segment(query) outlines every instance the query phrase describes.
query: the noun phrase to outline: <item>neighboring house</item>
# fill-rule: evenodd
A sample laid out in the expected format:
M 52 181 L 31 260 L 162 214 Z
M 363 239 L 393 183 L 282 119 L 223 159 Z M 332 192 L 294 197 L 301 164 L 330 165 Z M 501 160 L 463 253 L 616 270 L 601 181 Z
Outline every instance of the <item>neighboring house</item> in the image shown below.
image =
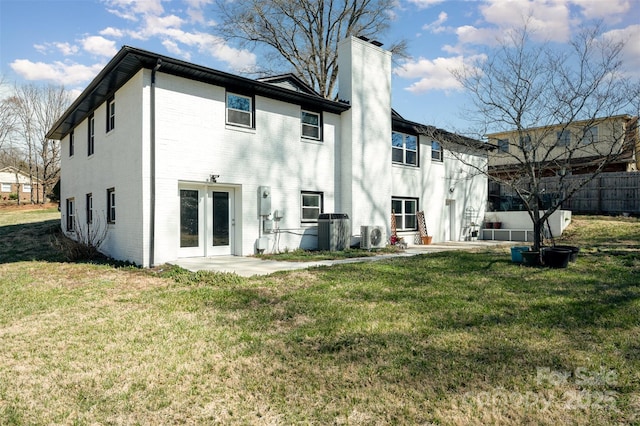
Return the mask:
M 562 124 L 491 134 L 487 135 L 489 144 L 497 148 L 489 153 L 489 174 L 499 179 L 503 178 L 508 180 L 522 176 L 521 169 L 525 150 L 531 155 L 535 146 L 537 158 L 528 161 L 535 163 L 543 183 L 547 190 L 543 202 L 550 202 L 554 197 L 554 191 L 558 191 L 558 176 L 563 175 L 566 185 L 581 181 L 580 175 L 592 173 L 600 167 L 601 163 L 607 163 L 601 168 L 602 176 L 617 176 L 610 173 L 634 172 L 640 170 L 640 140 L 637 116 L 619 115 L 592 120 L 578 121 L 567 124 Z M 522 207 L 518 196 L 506 186 L 491 181 L 489 191 L 490 204 L 496 209 L 516 210 Z M 596 202 L 601 208 L 596 209 L 591 206 L 580 207 L 574 203 L 568 202 L 567 206 L 578 212 L 607 212 L 602 207 L 602 203 Z M 593 190 L 590 185 L 575 195 L 575 198 L 594 198 Z M 600 198 L 607 187 L 596 190 L 596 196 Z M 611 193 L 609 197 L 627 197 L 626 194 Z
M 146 267 L 185 257 L 221 255 L 250 255 L 260 251 L 317 247 L 318 217 L 319 213 L 347 213 L 350 219 L 354 243 L 358 241 L 361 225 L 381 226 L 388 240 L 391 230 L 391 213 L 395 211 L 398 233 L 412 243 L 418 229 L 416 211 L 424 210 L 427 228 L 434 241 L 457 240 L 463 237 L 466 211 L 474 211 L 482 219 L 487 196 L 487 182 L 421 131 L 427 127 L 405 120 L 391 109 L 391 53 L 359 38 L 347 38 L 339 45 L 339 101 L 326 100 L 292 75 L 256 81 L 130 47 L 123 47 L 50 130 L 47 137 L 61 140 L 61 198 L 63 230 L 73 237 L 75 227 L 107 222 L 108 236 L 101 250 L 117 259 L 125 259 Z M 480 143 L 478 149 L 464 154 L 469 162 L 486 168 L 486 151 Z
M 620 115 L 585 121 L 576 121 L 569 124 L 560 124 L 523 130 L 489 134 L 487 135 L 489 143 L 497 148 L 489 155 L 489 171 L 497 175 L 514 170 L 523 156 L 522 148 L 529 150 L 535 144 L 540 144 L 539 159 L 547 175 L 552 175 L 564 168 L 564 172 L 575 174 L 591 173 L 605 156 L 612 156 L 603 172 L 637 171 L 640 167 L 640 139 L 638 135 L 638 116 Z
M 0 169 L 0 201 L 17 200 L 18 196 L 21 202 L 30 202 L 33 194 L 33 200 L 43 200 L 42 187 L 39 180 L 35 178 L 30 179 L 28 174 L 14 167 L 11 166 Z

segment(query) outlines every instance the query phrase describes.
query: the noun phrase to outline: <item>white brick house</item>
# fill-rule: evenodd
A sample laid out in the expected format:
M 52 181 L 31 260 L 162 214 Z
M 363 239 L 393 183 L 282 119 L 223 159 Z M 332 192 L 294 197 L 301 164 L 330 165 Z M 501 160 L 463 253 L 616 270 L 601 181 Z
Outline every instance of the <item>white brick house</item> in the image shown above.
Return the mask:
M 391 53 L 355 37 L 343 40 L 339 49 L 339 102 L 324 99 L 291 76 L 255 81 L 134 48 L 123 47 L 52 128 L 47 137 L 62 140 L 61 195 L 63 229 L 73 236 L 72 222 L 83 224 L 101 217 L 108 222 L 108 236 L 101 249 L 108 255 L 144 266 L 159 264 L 183 257 L 226 254 L 251 256 L 266 242 L 266 251 L 317 247 L 317 213 L 348 213 L 355 241 L 362 225 L 382 225 L 389 236 L 392 202 L 399 220 L 398 226 L 411 244 L 416 231 L 415 210 L 424 210 L 430 235 L 437 241 L 459 240 L 465 225 L 465 212 L 472 208 L 480 219 L 484 215 L 487 181 L 481 176 L 471 177 L 467 167 L 419 133 L 424 126 L 403 119 L 391 109 Z M 486 152 L 482 149 L 465 155 L 485 167 Z

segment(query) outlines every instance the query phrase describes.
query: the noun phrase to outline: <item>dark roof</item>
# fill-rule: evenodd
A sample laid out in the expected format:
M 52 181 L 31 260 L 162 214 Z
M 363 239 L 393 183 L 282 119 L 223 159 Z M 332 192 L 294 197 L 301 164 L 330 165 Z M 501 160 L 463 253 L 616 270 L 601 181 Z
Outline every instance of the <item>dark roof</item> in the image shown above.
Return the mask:
M 431 126 L 410 121 L 405 119 L 396 111 L 392 108 L 392 129 L 397 131 L 410 132 L 431 137 L 441 142 L 451 143 L 456 145 L 465 146 L 476 149 L 486 150 L 490 151 L 496 148 L 495 146 L 481 141 L 479 140 L 456 134 L 448 131 Z
M 312 108 L 338 114 L 351 108 L 347 104 L 326 99 L 316 94 L 295 91 L 272 84 L 235 75 L 143 50 L 127 46 L 123 46 L 120 50 L 73 103 L 47 133 L 47 138 L 60 140 L 93 111 L 111 96 L 141 69 L 153 69 L 157 64 L 161 64 L 160 72 L 225 87 L 231 90 L 249 93 L 300 105 L 307 108 Z
M 300 92 L 305 93 L 319 97 L 322 97 L 317 92 L 312 89 L 309 85 L 300 78 L 294 74 L 290 73 L 285 74 L 260 78 L 256 80 L 258 81 L 268 83 Z

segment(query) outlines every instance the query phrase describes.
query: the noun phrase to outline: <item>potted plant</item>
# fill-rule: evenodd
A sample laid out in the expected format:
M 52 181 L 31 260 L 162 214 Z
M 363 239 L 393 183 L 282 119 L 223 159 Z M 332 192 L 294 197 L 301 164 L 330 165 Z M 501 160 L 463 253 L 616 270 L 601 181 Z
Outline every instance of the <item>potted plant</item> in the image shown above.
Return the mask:
M 540 266 L 541 264 L 541 260 L 540 251 L 533 251 L 529 250 L 531 251 L 523 251 L 521 252 L 522 260 L 522 264 L 528 266 Z

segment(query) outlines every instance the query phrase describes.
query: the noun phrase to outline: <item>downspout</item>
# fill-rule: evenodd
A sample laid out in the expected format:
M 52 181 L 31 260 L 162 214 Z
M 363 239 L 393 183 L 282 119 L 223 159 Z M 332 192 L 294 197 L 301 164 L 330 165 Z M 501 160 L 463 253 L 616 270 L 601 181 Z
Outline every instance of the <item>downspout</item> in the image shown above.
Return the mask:
M 162 61 L 159 57 L 156 65 L 152 70 L 151 76 L 150 97 L 150 202 L 149 237 L 149 267 L 153 267 L 155 260 L 155 221 L 156 199 L 156 131 L 155 133 L 156 125 L 155 96 L 156 73 L 162 65 Z

